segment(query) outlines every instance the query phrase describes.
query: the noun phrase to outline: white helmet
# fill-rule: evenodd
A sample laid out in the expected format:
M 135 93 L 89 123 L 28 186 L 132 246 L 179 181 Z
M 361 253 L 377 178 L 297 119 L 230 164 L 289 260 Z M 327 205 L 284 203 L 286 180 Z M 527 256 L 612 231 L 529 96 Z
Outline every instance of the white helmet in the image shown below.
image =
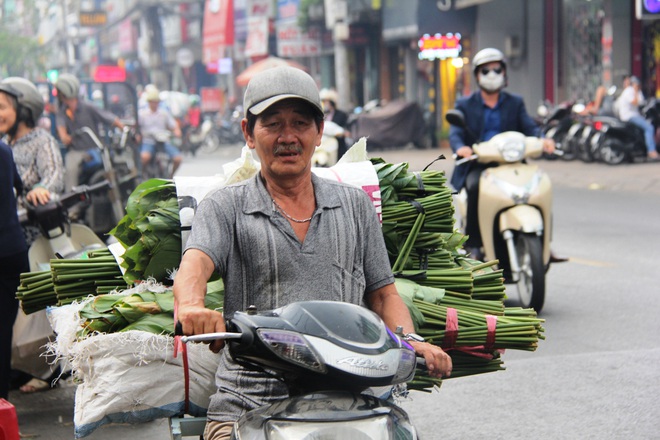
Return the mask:
M 320 90 L 320 97 L 321 101 L 322 101 L 326 100 L 332 102 L 336 107 L 338 100 L 338 95 L 336 91 L 332 89 L 324 88 Z
M 145 99 L 148 101 L 160 101 L 160 92 L 157 87 L 151 84 L 150 84 L 145 87 Z
M 493 62 L 500 62 L 506 70 L 506 60 L 504 54 L 500 50 L 493 48 L 485 48 L 480 51 L 474 56 L 472 64 L 474 74 L 476 75 L 479 67 L 485 64 Z

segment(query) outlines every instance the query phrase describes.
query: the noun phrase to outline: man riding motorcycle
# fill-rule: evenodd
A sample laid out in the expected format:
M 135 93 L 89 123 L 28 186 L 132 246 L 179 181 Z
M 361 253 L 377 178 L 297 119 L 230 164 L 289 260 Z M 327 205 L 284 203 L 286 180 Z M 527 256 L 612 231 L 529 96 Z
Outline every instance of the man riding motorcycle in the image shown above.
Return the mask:
M 449 135 L 450 145 L 456 156 L 465 158 L 473 155 L 472 145 L 478 142 L 487 141 L 497 134 L 507 131 L 517 131 L 529 136 L 542 136 L 540 129 L 527 112 L 522 97 L 507 92 L 503 90 L 507 85 L 507 62 L 502 52 L 494 48 L 487 48 L 478 52 L 473 59 L 473 71 L 480 90 L 466 97 L 457 100 L 455 108 L 463 113 L 467 126 L 466 128 L 451 125 Z M 474 259 L 483 260 L 482 243 L 478 219 L 478 205 L 479 179 L 482 171 L 490 165 L 469 161 L 455 167 L 450 183 L 457 192 L 466 187 L 468 198 L 465 234 L 469 236 L 464 248 Z M 551 154 L 554 150 L 554 140 L 544 138 L 544 150 Z
M 169 111 L 161 107 L 160 91 L 154 86 L 149 86 L 145 91 L 145 97 L 149 107 L 140 110 L 138 117 L 142 132 L 142 143 L 140 155 L 143 169 L 148 165 L 155 153 L 156 138 L 157 132 L 171 132 L 176 138 L 181 138 L 182 134 L 179 125 Z M 172 175 L 176 172 L 182 161 L 182 153 L 170 142 L 166 142 L 164 146 L 166 152 L 172 162 Z
M 65 190 L 69 191 L 74 187 L 80 184 L 80 179 L 82 164 L 89 157 L 87 151 L 94 146 L 94 141 L 86 134 L 77 134 L 80 129 L 85 127 L 90 128 L 99 138 L 98 125 L 113 126 L 123 130 L 124 125 L 117 116 L 79 98 L 80 90 L 80 82 L 73 74 L 61 74 L 55 84 L 59 106 L 56 122 L 59 138 L 67 149 L 65 157 Z

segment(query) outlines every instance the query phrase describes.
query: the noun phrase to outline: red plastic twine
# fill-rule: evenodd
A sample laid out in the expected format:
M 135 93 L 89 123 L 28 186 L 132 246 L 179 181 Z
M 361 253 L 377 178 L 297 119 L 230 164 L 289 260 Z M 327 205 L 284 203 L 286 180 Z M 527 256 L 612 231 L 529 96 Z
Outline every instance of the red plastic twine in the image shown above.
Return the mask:
M 447 307 L 446 312 L 446 322 L 445 335 L 442 346 L 444 348 L 453 348 L 456 342 L 458 334 L 458 320 L 457 311 L 455 308 Z
M 484 348 L 489 351 L 493 349 L 495 343 L 496 331 L 497 320 L 497 316 L 491 315 L 486 315 L 487 331 L 486 340 Z
M 174 358 L 178 357 L 178 353 L 181 352 L 182 356 L 184 375 L 184 413 L 187 414 L 189 413 L 189 385 L 190 381 L 189 376 L 189 368 L 186 344 L 182 343 L 180 336 L 174 336 L 174 345 L 173 356 Z M 175 301 L 174 308 L 174 322 L 177 323 L 177 305 Z

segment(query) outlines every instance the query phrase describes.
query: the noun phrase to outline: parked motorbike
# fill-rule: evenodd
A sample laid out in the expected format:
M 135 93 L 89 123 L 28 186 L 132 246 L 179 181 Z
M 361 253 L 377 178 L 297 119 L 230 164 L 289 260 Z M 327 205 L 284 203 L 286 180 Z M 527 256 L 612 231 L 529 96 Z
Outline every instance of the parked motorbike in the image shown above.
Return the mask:
M 643 129 L 633 123 L 625 122 L 613 117 L 595 117 L 593 124 L 594 134 L 590 141 L 590 149 L 593 153 L 594 158 L 610 165 L 614 165 L 646 158 L 648 153 L 646 146 Z M 657 128 L 660 126 L 660 112 L 656 99 L 651 99 L 642 109 L 641 114 Z
M 153 178 L 163 178 L 170 179 L 173 175 L 173 163 L 170 157 L 165 150 L 165 146 L 172 141 L 172 133 L 168 130 L 158 130 L 148 133 L 149 138 L 142 141 L 145 142 L 152 142 L 154 146 L 154 152 L 149 162 L 143 166 L 142 173 L 142 179 L 147 180 Z
M 549 102 L 545 102 L 537 108 L 538 121 L 545 138 L 549 138 L 554 140 L 556 150 L 564 152 L 565 147 L 564 140 L 571 126 L 573 121 L 571 117 L 571 103 L 563 103 L 553 107 Z M 556 159 L 559 155 L 543 153 L 543 157 L 550 160 Z
M 86 135 L 94 144 L 93 150 L 99 154 L 101 159 L 99 164 L 82 175 L 83 179 L 79 184 L 93 186 L 106 180 L 110 183 L 110 190 L 93 198 L 91 204 L 81 211 L 81 218 L 97 235 L 102 236 L 115 226 L 123 217 L 125 213 L 125 206 L 128 198 L 137 185 L 138 172 L 135 163 L 135 153 L 132 145 L 133 135 L 131 130 L 127 128 L 116 134 L 111 145 L 104 145 L 92 130 L 88 127 L 84 127 L 74 132 L 76 136 Z
M 471 157 L 459 160 L 457 164 L 473 160 L 483 163 L 498 163 L 497 167 L 488 168 L 481 174 L 479 188 L 479 225 L 486 260 L 498 260 L 507 284 L 515 284 L 519 299 L 523 307 L 529 307 L 541 312 L 545 298 L 545 275 L 550 263 L 550 248 L 552 217 L 552 189 L 549 177 L 537 166 L 525 162 L 526 158 L 540 157 L 543 150 L 541 138 L 529 137 L 517 132 L 503 132 L 486 141 L 478 143 L 472 147 L 475 154 Z M 451 124 L 467 129 L 463 114 L 456 110 L 449 110 L 445 118 Z M 458 209 L 464 222 L 467 210 L 467 194 L 464 189 L 457 198 Z
M 236 422 L 231 438 L 245 440 L 316 439 L 417 439 L 417 433 L 405 411 L 394 404 L 367 391 L 371 387 L 400 386 L 413 378 L 417 362 L 415 352 L 403 339 L 402 333 L 392 333 L 375 313 L 363 307 L 341 302 L 309 301 L 293 303 L 275 310 L 259 311 L 252 307 L 243 312 L 237 312 L 227 320 L 227 332 L 181 337 L 183 342 L 223 339 L 228 341 L 226 348 L 237 361 L 263 371 L 267 370 L 288 386 L 290 397 L 247 413 Z M 175 419 L 176 427 L 187 420 Z

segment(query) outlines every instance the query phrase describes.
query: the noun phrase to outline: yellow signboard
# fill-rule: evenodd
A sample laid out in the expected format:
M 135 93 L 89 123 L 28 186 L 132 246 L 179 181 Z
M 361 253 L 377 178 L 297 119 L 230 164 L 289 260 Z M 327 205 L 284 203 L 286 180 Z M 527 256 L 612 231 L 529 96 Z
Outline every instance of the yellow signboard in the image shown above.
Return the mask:
M 81 26 L 91 27 L 104 26 L 107 22 L 107 15 L 105 11 L 96 10 L 94 11 L 80 11 L 79 20 Z

